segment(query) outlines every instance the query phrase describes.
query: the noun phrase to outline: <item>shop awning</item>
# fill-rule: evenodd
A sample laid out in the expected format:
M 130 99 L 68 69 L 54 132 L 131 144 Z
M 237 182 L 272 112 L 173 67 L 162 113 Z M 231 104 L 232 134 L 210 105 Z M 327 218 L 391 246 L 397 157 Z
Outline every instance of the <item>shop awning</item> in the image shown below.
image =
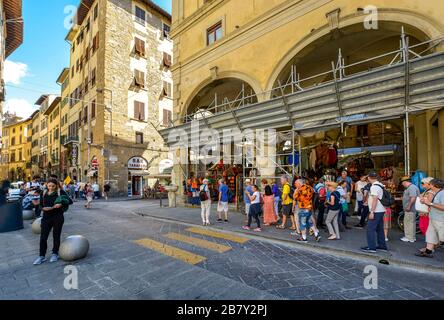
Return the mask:
M 352 125 L 405 117 L 406 111 L 410 113 L 417 113 L 426 110 L 444 107 L 444 53 L 442 52 L 412 59 L 407 63 L 401 63 L 385 66 L 338 80 L 329 82 L 294 93 L 209 116 L 199 120 L 200 131 L 206 128 L 217 130 L 222 138 L 222 130 L 231 129 L 270 129 L 282 130 L 291 128 L 300 133 L 311 131 L 324 130 L 345 125 Z M 190 122 L 159 131 L 167 144 L 171 145 L 184 136 L 190 137 L 192 124 Z

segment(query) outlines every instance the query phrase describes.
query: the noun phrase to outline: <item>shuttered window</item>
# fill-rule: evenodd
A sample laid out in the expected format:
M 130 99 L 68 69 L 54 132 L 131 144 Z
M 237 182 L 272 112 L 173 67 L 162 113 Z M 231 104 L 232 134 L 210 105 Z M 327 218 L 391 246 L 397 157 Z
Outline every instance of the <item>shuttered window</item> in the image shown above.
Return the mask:
M 144 121 L 145 119 L 145 105 L 143 102 L 135 101 L 134 102 L 134 119 L 141 120 L 139 121 Z
M 141 56 L 145 56 L 145 42 L 142 40 L 138 38 L 135 38 L 135 53 Z
M 163 81 L 163 86 L 162 95 L 163 97 L 172 98 L 172 84 L 166 81 Z
M 145 85 L 145 73 L 141 71 L 137 70 L 135 70 L 135 85 L 141 87 L 142 89 Z
M 170 110 L 164 109 L 163 110 L 163 126 L 165 127 L 169 127 L 171 124 L 172 116 L 172 112 Z
M 164 52 L 163 55 L 163 62 L 164 66 L 168 68 L 171 67 L 172 63 L 172 59 L 171 55 L 167 54 L 169 53 Z

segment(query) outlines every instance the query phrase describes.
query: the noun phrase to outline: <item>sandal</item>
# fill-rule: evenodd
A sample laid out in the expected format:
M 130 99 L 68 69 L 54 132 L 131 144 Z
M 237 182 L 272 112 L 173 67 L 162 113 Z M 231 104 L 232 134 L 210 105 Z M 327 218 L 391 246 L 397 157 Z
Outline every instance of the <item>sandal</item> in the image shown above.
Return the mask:
M 279 229 L 286 229 L 286 227 L 281 225 L 277 225 L 276 228 Z
M 295 227 L 290 227 L 290 230 L 295 231 L 298 229 Z

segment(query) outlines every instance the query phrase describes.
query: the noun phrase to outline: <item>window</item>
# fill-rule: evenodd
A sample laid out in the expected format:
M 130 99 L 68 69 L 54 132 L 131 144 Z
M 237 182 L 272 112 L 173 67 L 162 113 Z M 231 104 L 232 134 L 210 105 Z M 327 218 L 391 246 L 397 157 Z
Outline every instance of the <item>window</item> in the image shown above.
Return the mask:
M 137 6 L 136 5 L 135 10 L 136 21 L 144 25 L 146 20 L 146 14 L 145 10 L 141 9 L 141 8 Z
M 143 144 L 143 133 L 139 132 L 136 132 L 135 134 L 136 140 L 136 144 Z
M 169 127 L 171 123 L 172 117 L 172 112 L 170 110 L 164 109 L 163 110 L 163 126 L 165 127 Z
M 16 161 L 15 152 L 12 152 L 11 155 L 11 162 L 15 162 Z
M 94 68 L 91 73 L 91 87 L 95 86 L 96 80 L 96 69 Z
M 93 54 L 98 50 L 99 46 L 99 35 L 97 32 L 93 39 L 92 48 L 92 54 Z
M 95 118 L 96 114 L 96 101 L 94 100 L 92 101 L 91 110 L 91 118 Z
M 23 160 L 23 156 L 22 149 L 19 149 L 18 152 L 18 161 L 22 161 Z
M 94 8 L 94 14 L 93 12 L 94 21 L 97 19 L 98 15 L 98 4 L 96 4 Z
M 20 135 L 19 138 L 19 144 L 22 144 L 22 135 Z
M 222 23 L 221 21 L 216 24 L 208 29 L 207 30 L 207 45 L 210 45 L 219 40 L 222 38 Z
M 88 81 L 88 75 L 85 79 L 84 84 L 84 93 L 86 94 L 88 91 L 88 83 L 89 79 Z
M 71 70 L 71 78 L 73 78 L 75 73 L 75 67 L 73 66 Z
M 169 25 L 165 24 L 163 24 L 163 37 L 168 39 L 170 38 L 169 34 L 170 36 L 170 31 L 171 27 Z
M 143 102 L 135 101 L 134 102 L 134 119 L 141 120 L 139 121 L 144 121 L 145 119 L 145 105 Z
M 163 97 L 172 98 L 172 84 L 166 81 L 163 81 L 163 85 L 162 94 Z
M 144 88 L 145 84 L 145 73 L 141 71 L 137 70 L 135 70 L 134 75 L 134 82 L 135 86 L 137 86 L 141 88 Z
M 11 146 L 14 146 L 15 144 L 15 137 L 12 137 L 11 140 Z
M 141 56 L 145 56 L 145 42 L 142 40 L 138 38 L 135 38 L 135 45 L 134 52 L 139 55 Z
M 88 107 L 86 107 L 88 106 L 84 107 L 83 114 L 83 123 L 86 124 L 88 120 Z
M 80 68 L 80 63 L 79 59 L 77 59 L 76 64 L 76 71 L 79 72 Z
M 54 140 L 58 140 L 59 138 L 59 131 L 58 126 L 54 131 Z
M 90 19 L 88 18 L 85 28 L 87 33 L 88 31 L 89 33 L 90 27 Z
M 168 68 L 170 68 L 172 64 L 172 59 L 171 55 L 167 54 L 169 53 L 164 52 L 163 55 L 163 65 Z

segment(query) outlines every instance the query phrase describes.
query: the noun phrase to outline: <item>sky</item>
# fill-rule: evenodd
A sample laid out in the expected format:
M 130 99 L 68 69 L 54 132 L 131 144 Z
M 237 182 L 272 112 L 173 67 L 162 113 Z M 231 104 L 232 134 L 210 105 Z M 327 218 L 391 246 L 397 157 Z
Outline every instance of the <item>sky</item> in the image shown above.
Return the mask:
M 46 0 L 42 1 L 32 0 L 23 0 L 24 38 L 23 44 L 13 53 L 9 56 L 5 63 L 6 101 L 4 111 L 9 111 L 25 118 L 31 115 L 38 108 L 34 104 L 41 95 L 49 93 L 60 94 L 60 88 L 56 81 L 63 68 L 69 67 L 69 44 L 64 40 L 69 30 L 64 23 L 69 20 L 70 10 L 79 4 L 80 0 Z M 171 14 L 171 0 L 152 0 Z

